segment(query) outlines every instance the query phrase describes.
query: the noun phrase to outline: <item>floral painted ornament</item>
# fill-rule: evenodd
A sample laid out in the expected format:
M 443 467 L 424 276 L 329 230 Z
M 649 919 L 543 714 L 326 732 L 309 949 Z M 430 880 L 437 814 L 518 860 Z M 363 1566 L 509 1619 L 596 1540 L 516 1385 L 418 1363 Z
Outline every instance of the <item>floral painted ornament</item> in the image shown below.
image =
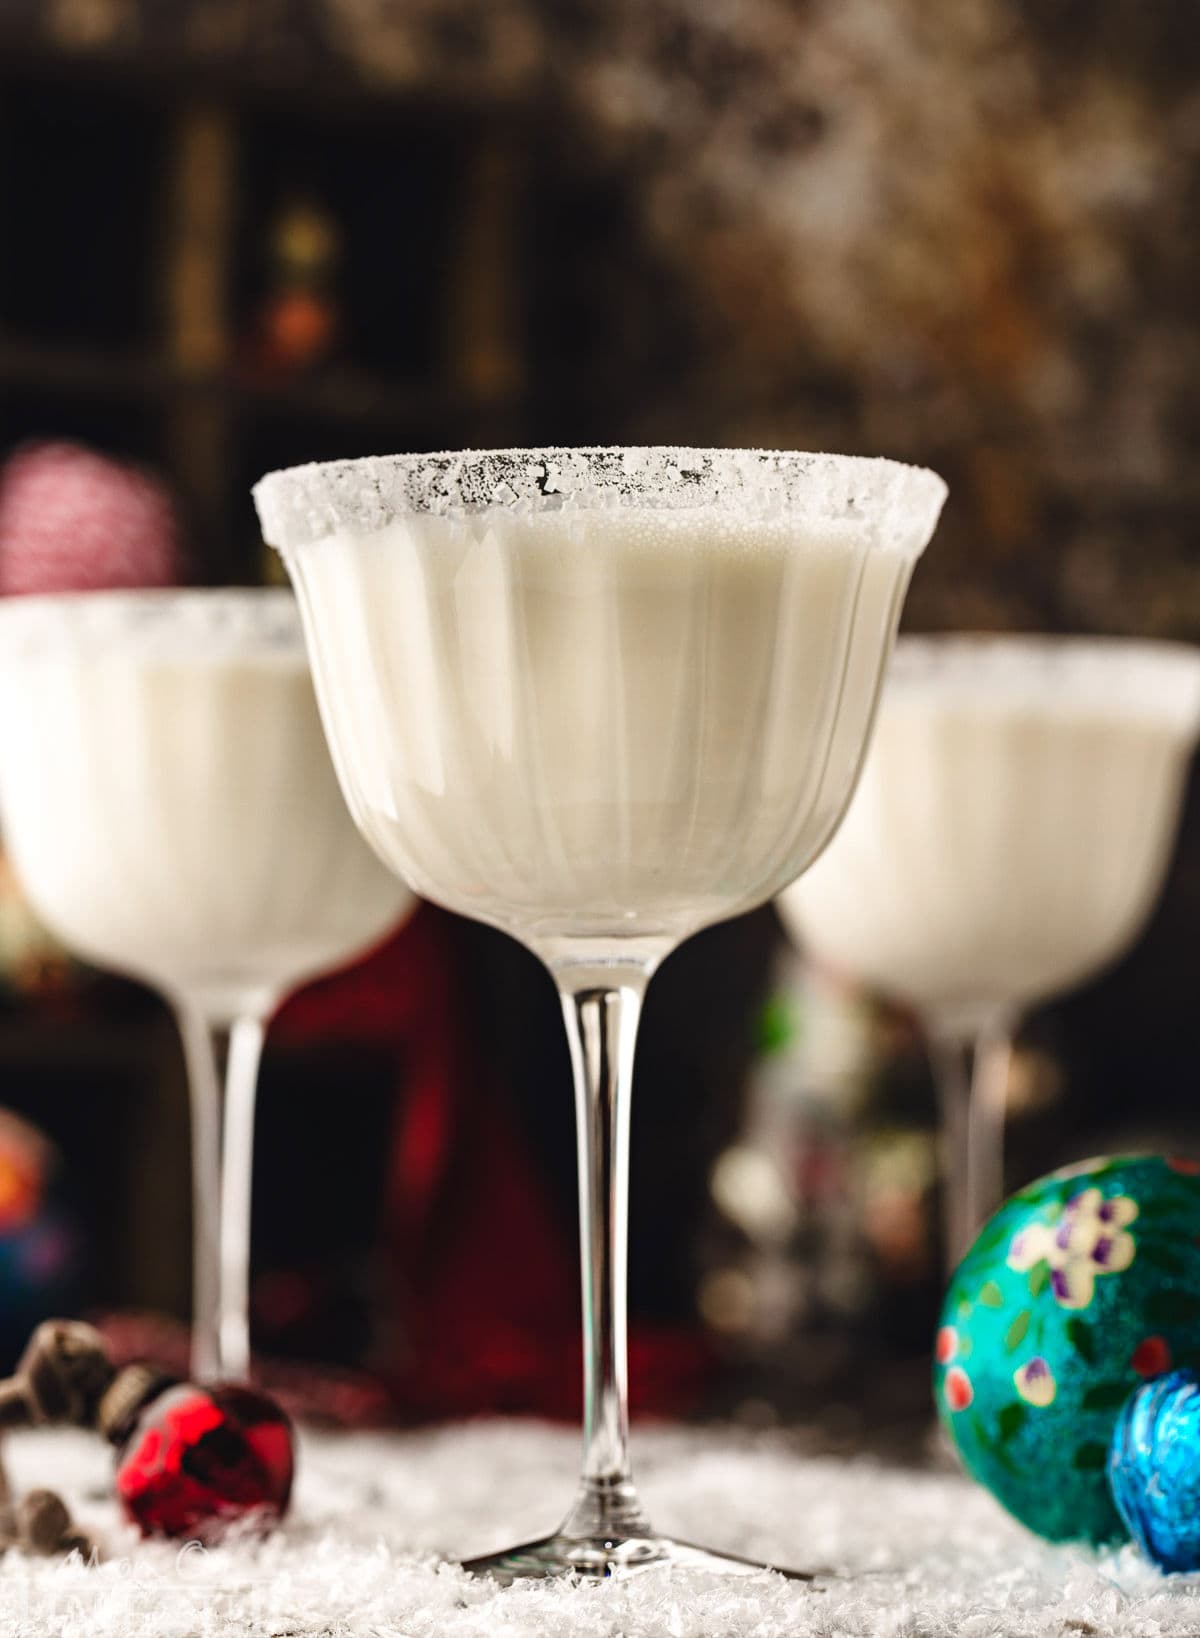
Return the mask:
M 1038 1180 L 1008 1201 L 987 1224 L 951 1279 L 935 1344 L 934 1390 L 938 1408 L 968 1471 L 1026 1526 L 1051 1540 L 1117 1541 L 1129 1534 L 1110 1493 L 1106 1470 L 1114 1425 L 1131 1393 L 1174 1367 L 1200 1367 L 1200 1164 L 1171 1157 L 1097 1159 Z

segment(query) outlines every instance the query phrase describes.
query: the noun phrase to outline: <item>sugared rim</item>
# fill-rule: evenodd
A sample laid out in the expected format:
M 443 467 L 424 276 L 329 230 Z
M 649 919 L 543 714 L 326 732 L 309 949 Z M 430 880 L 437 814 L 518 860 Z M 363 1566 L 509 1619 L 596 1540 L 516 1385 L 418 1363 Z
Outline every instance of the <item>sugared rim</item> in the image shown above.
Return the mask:
M 897 639 L 887 674 L 885 698 L 905 698 L 936 690 L 956 705 L 1035 706 L 1039 713 L 1094 711 L 1168 722 L 1193 736 L 1200 734 L 1200 648 L 1173 640 L 1097 634 L 951 632 L 925 635 L 905 635 Z
M 714 507 L 750 523 L 768 520 L 855 524 L 866 544 L 917 556 L 934 530 L 947 490 L 942 479 L 930 470 L 883 458 L 789 451 L 634 446 L 566 448 L 558 447 L 403 454 L 314 463 L 266 474 L 252 490 L 265 540 L 285 553 L 342 532 L 372 535 L 401 517 L 416 514 L 466 518 L 499 509 L 515 512 L 555 509 Z
M 303 656 L 303 632 L 294 595 L 285 587 L 218 587 L 214 588 L 157 588 L 81 591 L 0 598 L 0 659 L 68 649 L 72 652 L 227 658 L 251 655 Z

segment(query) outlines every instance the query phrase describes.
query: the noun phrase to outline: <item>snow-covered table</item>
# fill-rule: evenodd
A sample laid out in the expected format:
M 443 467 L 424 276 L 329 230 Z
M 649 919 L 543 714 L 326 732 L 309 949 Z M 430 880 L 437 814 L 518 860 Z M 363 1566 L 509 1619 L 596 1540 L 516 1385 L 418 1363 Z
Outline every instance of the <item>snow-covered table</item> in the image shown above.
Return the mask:
M 142 1638 L 226 1638 L 435 1638 L 771 1638 L 846 1635 L 865 1638 L 1015 1637 L 1195 1638 L 1200 1631 L 1200 1578 L 1163 1578 L 1128 1549 L 1105 1555 L 1041 1545 L 1010 1521 L 987 1495 L 955 1475 L 801 1456 L 783 1434 L 639 1428 L 635 1445 L 642 1491 L 656 1525 L 688 1539 L 782 1562 L 833 1567 L 845 1577 L 813 1589 L 770 1575 L 728 1579 L 653 1572 L 611 1585 L 531 1584 L 504 1590 L 470 1579 L 443 1559 L 509 1544 L 553 1527 L 572 1491 L 578 1439 L 569 1431 L 510 1421 L 410 1434 L 304 1434 L 294 1509 L 284 1529 L 264 1543 L 233 1543 L 211 1551 L 138 1541 L 104 1496 L 108 1456 L 96 1440 L 73 1433 L 16 1434 L 7 1444 L 15 1484 L 59 1487 L 107 1555 L 99 1566 L 7 1556 L 0 1563 L 0 1638 Z

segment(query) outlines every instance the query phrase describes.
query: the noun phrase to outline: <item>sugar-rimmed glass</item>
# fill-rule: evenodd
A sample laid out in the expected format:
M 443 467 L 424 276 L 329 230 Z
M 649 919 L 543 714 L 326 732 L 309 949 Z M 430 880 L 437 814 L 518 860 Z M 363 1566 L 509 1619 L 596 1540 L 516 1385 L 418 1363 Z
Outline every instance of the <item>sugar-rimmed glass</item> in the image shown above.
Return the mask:
M 806 867 L 837 824 L 857 775 L 908 578 L 934 527 L 946 490 L 935 474 L 885 461 L 779 452 L 670 449 L 551 449 L 414 455 L 320 464 L 269 475 L 254 490 L 266 540 L 281 549 L 301 604 L 323 718 L 350 809 L 378 853 L 428 898 L 509 932 L 545 961 L 562 997 L 576 1087 L 585 1355 L 583 1476 L 578 1499 L 561 1528 L 545 1539 L 468 1563 L 499 1580 L 572 1573 L 602 1578 L 668 1562 L 745 1570 L 744 1562 L 670 1541 L 650 1528 L 633 1487 L 628 1455 L 625 1288 L 629 1098 L 635 1035 L 644 986 L 665 955 L 694 930 L 763 902 Z
M 914 1007 L 924 1024 L 943 1114 L 945 1255 L 952 1268 L 1003 1195 L 1003 1119 L 1011 1036 L 1024 1011 L 1098 972 L 1133 944 L 1159 895 L 1176 832 L 1188 762 L 1200 728 L 1200 651 L 1178 644 L 1109 637 L 959 634 L 898 640 L 891 662 L 872 746 L 850 810 L 823 855 L 778 901 L 782 917 L 808 951 Z
M 365 847 L 345 808 L 321 730 L 295 600 L 287 590 L 232 589 L 87 593 L 13 599 L 0 604 L 0 822 L 14 868 L 35 909 L 62 941 L 89 961 L 144 981 L 168 997 L 178 1021 L 187 1060 L 192 1122 L 193 1212 L 193 1371 L 201 1377 L 243 1378 L 249 1370 L 248 1277 L 255 1091 L 266 1020 L 286 991 L 366 950 L 400 920 L 412 903 L 410 892 Z

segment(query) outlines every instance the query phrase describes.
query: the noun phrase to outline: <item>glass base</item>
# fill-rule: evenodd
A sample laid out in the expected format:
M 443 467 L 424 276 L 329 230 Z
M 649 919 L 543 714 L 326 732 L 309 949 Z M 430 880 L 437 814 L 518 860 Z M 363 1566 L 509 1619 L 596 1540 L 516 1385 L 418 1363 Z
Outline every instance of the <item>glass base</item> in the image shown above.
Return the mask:
M 574 1537 L 558 1534 L 496 1553 L 465 1561 L 462 1566 L 468 1573 L 508 1585 L 518 1580 L 575 1577 L 590 1581 L 623 1578 L 665 1566 L 693 1571 L 731 1575 L 750 1575 L 769 1570 L 793 1580 L 810 1582 L 818 1579 L 819 1573 L 792 1570 L 706 1549 L 661 1536 L 601 1537 Z

